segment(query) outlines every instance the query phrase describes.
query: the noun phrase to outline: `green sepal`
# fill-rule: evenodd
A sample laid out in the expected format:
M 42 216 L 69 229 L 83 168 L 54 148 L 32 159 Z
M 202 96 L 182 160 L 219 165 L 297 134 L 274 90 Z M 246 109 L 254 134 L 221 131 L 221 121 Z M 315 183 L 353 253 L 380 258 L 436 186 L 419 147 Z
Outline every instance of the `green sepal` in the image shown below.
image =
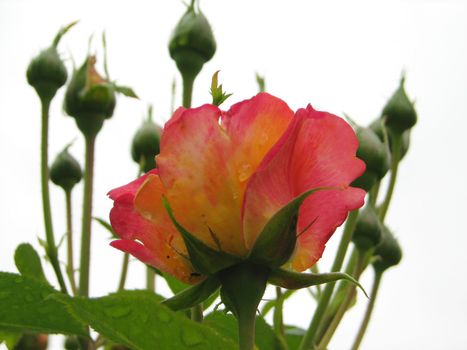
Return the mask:
M 346 280 L 358 286 L 368 298 L 367 293 L 358 281 L 354 278 L 346 273 L 340 272 L 333 272 L 316 274 L 312 273 L 299 273 L 281 269 L 273 269 L 269 276 L 268 283 L 288 289 L 299 289 L 325 283 L 335 282 L 341 280 Z
M 111 238 L 115 239 L 119 239 L 119 238 L 113 229 L 110 223 L 103 219 L 98 217 L 93 217 L 91 218 L 97 222 L 111 234 Z
M 237 257 L 222 251 L 217 251 L 211 248 L 188 231 L 175 219 L 173 212 L 167 199 L 163 196 L 163 204 L 167 212 L 173 223 L 182 236 L 183 238 L 189 254 L 191 263 L 196 271 L 205 275 L 212 275 L 241 261 L 241 259 Z
M 295 248 L 297 236 L 296 229 L 299 208 L 305 199 L 310 195 L 320 190 L 335 189 L 328 187 L 320 187 L 305 192 L 291 201 L 277 212 L 267 223 L 258 237 L 250 252 L 248 259 L 257 263 L 272 267 L 277 267 L 281 266 L 287 262 L 291 256 Z
M 48 282 L 43 271 L 39 255 L 32 246 L 28 243 L 22 243 L 16 248 L 14 258 L 16 266 L 18 270 L 21 274 L 23 276 L 29 277 L 40 282 L 48 284 Z
M 116 92 L 120 93 L 127 97 L 136 98 L 134 99 L 139 99 L 139 98 L 132 88 L 127 86 L 121 86 L 114 84 L 114 88 Z
M 204 301 L 212 295 L 220 286 L 220 281 L 216 276 L 212 276 L 201 282 L 197 284 L 186 289 L 161 303 L 175 311 L 186 309 L 194 306 Z
M 212 97 L 212 104 L 216 106 L 220 106 L 224 101 L 232 95 L 232 93 L 227 93 L 223 91 L 223 89 L 222 84 L 218 85 L 218 75 L 220 71 L 219 70 L 214 73 L 212 77 L 211 88 L 210 92 Z

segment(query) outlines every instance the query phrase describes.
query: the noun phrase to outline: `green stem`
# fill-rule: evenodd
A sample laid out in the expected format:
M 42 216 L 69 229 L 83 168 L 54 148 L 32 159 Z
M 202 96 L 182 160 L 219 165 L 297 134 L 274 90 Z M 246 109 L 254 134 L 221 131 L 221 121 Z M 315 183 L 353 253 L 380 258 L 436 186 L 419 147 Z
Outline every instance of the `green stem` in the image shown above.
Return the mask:
M 371 189 L 369 193 L 369 199 L 370 203 L 376 206 L 377 199 L 379 192 L 381 181 L 378 181 Z
M 118 291 L 120 291 L 124 289 L 126 279 L 128 270 L 129 260 L 129 254 L 127 253 L 125 253 L 123 257 L 123 260 L 121 273 L 118 287 Z
M 347 291 L 345 299 L 339 307 L 336 313 L 333 317 L 332 320 L 325 331 L 318 345 L 317 350 L 325 350 L 338 327 L 344 315 L 349 308 L 356 294 L 356 286 L 353 284 L 347 286 Z M 366 255 L 365 253 L 359 252 L 358 254 L 358 258 L 353 277 L 358 281 L 365 267 Z
M 331 298 L 334 289 L 335 283 L 328 283 L 323 292 L 309 327 L 300 343 L 299 350 L 307 350 L 313 347 L 316 335 Z M 350 213 L 345 226 L 344 231 L 331 270 L 333 272 L 337 272 L 341 269 L 346 252 L 354 231 L 358 215 L 358 210 L 355 210 Z
M 74 296 L 77 294 L 77 290 L 75 278 L 74 273 L 74 267 L 73 244 L 73 236 L 72 213 L 72 207 L 71 194 L 72 190 L 70 189 L 65 191 L 66 209 L 67 241 L 67 273 L 70 283 L 71 288 Z
M 392 149 L 393 151 L 392 156 L 391 171 L 390 180 L 385 198 L 383 203 L 380 208 L 379 215 L 381 222 L 384 222 L 385 217 L 387 213 L 389 206 L 393 193 L 396 181 L 399 163 L 400 159 L 401 141 L 401 135 L 394 135 L 392 142 Z
M 187 75 L 183 77 L 183 99 L 182 103 L 185 108 L 190 108 L 192 100 L 193 88 L 195 77 L 191 77 L 191 76 L 187 74 Z
M 201 323 L 203 320 L 203 308 L 202 304 L 199 304 L 191 308 L 191 318 L 193 321 Z
M 146 287 L 148 291 L 155 292 L 155 273 L 153 269 L 148 266 L 146 268 Z
M 41 138 L 41 184 L 42 198 L 44 222 L 47 246 L 46 252 L 55 273 L 62 292 L 67 293 L 67 289 L 61 270 L 58 258 L 58 254 L 54 236 L 50 203 L 49 184 L 48 153 L 48 140 L 49 118 L 49 110 L 51 98 L 41 98 L 41 117 L 42 121 Z
M 238 317 L 239 341 L 239 350 L 254 350 L 255 346 L 255 328 L 256 314 L 256 310 L 246 313 L 241 313 Z
M 284 296 L 280 287 L 276 286 L 276 303 L 274 308 L 274 312 L 273 319 L 274 330 L 279 341 L 282 349 L 288 349 L 287 343 L 285 339 L 283 319 L 283 310 Z
M 89 293 L 89 276 L 90 258 L 91 236 L 92 203 L 93 187 L 94 158 L 95 144 L 95 135 L 85 136 L 86 149 L 85 152 L 85 163 L 84 186 L 83 202 L 82 221 L 81 251 L 80 264 L 79 295 L 88 297 Z
M 371 317 L 378 291 L 381 282 L 383 271 L 375 271 L 374 281 L 371 292 L 370 297 L 364 317 L 356 338 L 353 345 L 351 349 L 354 350 L 358 350 L 359 347 L 362 341 L 363 337 L 365 333 Z

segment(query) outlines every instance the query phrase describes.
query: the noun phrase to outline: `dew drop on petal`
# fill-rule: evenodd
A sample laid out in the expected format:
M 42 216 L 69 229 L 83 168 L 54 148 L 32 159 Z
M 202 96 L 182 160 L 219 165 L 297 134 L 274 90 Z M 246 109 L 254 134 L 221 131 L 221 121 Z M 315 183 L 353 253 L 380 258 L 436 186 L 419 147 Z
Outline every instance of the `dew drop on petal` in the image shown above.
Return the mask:
M 240 165 L 237 171 L 238 180 L 241 182 L 244 182 L 251 176 L 252 172 L 252 167 L 251 165 L 247 163 L 244 163 Z

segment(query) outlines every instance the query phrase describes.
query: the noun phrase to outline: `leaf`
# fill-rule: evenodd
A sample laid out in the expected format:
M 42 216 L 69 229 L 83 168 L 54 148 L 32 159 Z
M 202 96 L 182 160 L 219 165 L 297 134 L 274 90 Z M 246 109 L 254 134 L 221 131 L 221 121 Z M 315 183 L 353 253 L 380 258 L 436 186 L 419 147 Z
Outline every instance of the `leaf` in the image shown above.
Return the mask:
M 93 217 L 93 219 L 106 229 L 106 230 L 110 232 L 112 236 L 112 238 L 116 238 L 117 239 L 119 238 L 114 231 L 110 223 L 109 223 L 105 220 L 101 218 L 97 217 Z
M 236 342 L 238 341 L 238 327 L 236 318 L 233 315 L 218 311 L 214 311 L 205 317 L 204 323 L 214 329 L 219 333 Z M 259 350 L 275 350 L 281 349 L 279 341 L 271 327 L 260 315 L 256 319 L 256 334 L 255 341 Z
M 227 93 L 223 91 L 222 84 L 218 85 L 218 75 L 220 71 L 218 70 L 213 74 L 212 79 L 210 92 L 212 96 L 212 104 L 216 106 L 220 106 L 226 99 L 232 95 L 232 93 Z
M 44 274 L 41 263 L 39 255 L 29 243 L 22 243 L 16 248 L 14 258 L 16 266 L 21 275 L 31 278 L 44 283 L 48 283 Z
M 161 276 L 166 280 L 167 284 L 171 290 L 173 294 L 177 294 L 190 287 L 192 286 L 190 285 L 182 282 L 171 275 L 167 273 L 163 272 L 161 272 Z
M 154 294 L 146 291 L 126 291 L 95 299 L 77 298 L 71 298 L 62 294 L 58 297 L 60 301 L 67 305 L 71 313 L 94 329 L 104 337 L 115 343 L 125 345 L 134 350 L 145 350 L 156 349 L 160 350 L 185 349 L 212 349 L 233 350 L 237 349 L 235 343 L 223 337 L 209 327 L 196 323 L 160 304 L 160 298 Z
M 20 339 L 22 335 L 21 333 L 9 332 L 2 332 L 4 331 L 0 332 L 0 344 L 4 343 L 9 350 L 13 350 L 15 346 L 18 342 Z
M 49 333 L 74 334 L 83 336 L 87 336 L 86 328 L 69 314 L 62 304 L 51 298 L 54 295 L 63 295 L 49 286 L 36 280 L 16 274 L 0 272 L 0 328 L 2 331 L 15 332 L 25 332 L 29 331 L 39 333 Z
M 139 99 L 139 98 L 133 90 L 132 88 L 125 86 L 114 85 L 115 91 L 116 91 L 128 97 Z
M 299 349 L 300 344 L 305 333 L 305 330 L 302 329 L 294 326 L 287 326 L 286 324 L 285 329 L 285 336 L 289 349 L 290 350 L 295 350 Z
M 277 299 L 273 299 L 268 301 L 264 304 L 264 305 L 261 311 L 261 315 L 264 317 L 268 314 L 270 310 L 272 310 L 275 306 L 277 301 L 275 300 Z M 286 300 L 296 292 L 296 290 L 288 289 L 282 294 L 282 297 L 284 301 Z
M 220 282 L 217 277 L 213 276 L 208 278 L 201 282 L 184 290 L 173 297 L 166 300 L 162 303 L 171 309 L 175 311 L 181 310 L 192 307 L 202 302 L 212 295 L 220 286 Z
M 346 273 L 338 272 L 323 273 L 319 274 L 309 273 L 299 273 L 281 269 L 275 269 L 271 271 L 268 281 L 272 284 L 289 289 L 299 289 L 315 285 L 326 283 L 335 282 L 339 280 L 346 280 L 353 283 L 359 287 L 364 293 L 368 297 L 367 293 L 356 279 Z
M 222 251 L 216 251 L 208 246 L 194 235 L 185 229 L 176 219 L 170 206 L 167 199 L 163 196 L 163 204 L 174 225 L 183 237 L 186 246 L 190 257 L 190 260 L 195 270 L 205 275 L 212 275 L 219 271 L 238 263 L 241 260 L 237 257 Z

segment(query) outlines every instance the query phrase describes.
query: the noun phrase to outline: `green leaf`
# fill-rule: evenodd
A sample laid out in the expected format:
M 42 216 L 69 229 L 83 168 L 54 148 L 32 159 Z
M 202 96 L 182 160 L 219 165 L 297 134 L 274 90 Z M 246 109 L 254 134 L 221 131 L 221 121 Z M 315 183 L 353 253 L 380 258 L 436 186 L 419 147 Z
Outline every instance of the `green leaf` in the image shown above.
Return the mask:
M 235 343 L 223 337 L 209 327 L 194 322 L 162 305 L 154 294 L 146 291 L 126 291 L 95 299 L 73 298 L 62 295 L 58 299 L 67 305 L 71 313 L 94 329 L 104 337 L 115 343 L 125 345 L 134 350 L 145 350 L 156 349 L 160 350 L 187 349 L 212 349 L 233 350 L 237 349 Z
M 191 285 L 182 282 L 171 275 L 167 273 L 163 272 L 161 272 L 161 276 L 166 280 L 167 284 L 171 290 L 173 294 L 177 294 L 181 292 L 186 289 L 191 287 Z
M 287 262 L 295 249 L 297 235 L 296 230 L 296 226 L 299 208 L 305 199 L 310 195 L 321 190 L 332 189 L 328 187 L 320 187 L 305 192 L 291 201 L 279 210 L 267 223 L 258 237 L 249 255 L 249 259 L 258 263 L 268 266 L 277 267 L 281 266 Z
M 15 263 L 18 270 L 22 275 L 39 281 L 44 283 L 48 283 L 44 274 L 41 263 L 39 255 L 29 243 L 21 243 L 16 249 L 14 257 Z
M 171 309 L 175 311 L 181 310 L 192 307 L 202 302 L 212 295 L 220 286 L 220 282 L 217 277 L 213 276 L 208 278 L 201 282 L 184 290 L 173 297 L 166 300 L 162 303 Z
M 62 304 L 51 298 L 54 295 L 63 295 L 49 286 L 36 280 L 16 274 L 0 272 L 0 328 L 2 331 L 15 332 L 27 332 L 73 334 L 87 336 L 86 328 L 69 314 Z
M 7 332 L 1 331 L 0 334 L 0 344 L 4 343 L 9 350 L 13 350 L 15 346 L 21 338 L 22 334 L 20 333 L 11 332 Z
M 188 231 L 177 221 L 170 206 L 170 205 L 165 197 L 163 197 L 163 204 L 167 212 L 173 223 L 182 236 L 183 238 L 189 254 L 191 262 L 196 271 L 205 275 L 212 275 L 219 271 L 227 268 L 241 261 L 239 258 L 222 251 L 217 251 L 211 248 Z
M 93 217 L 93 219 L 97 222 L 109 232 L 113 236 L 111 237 L 117 239 L 119 238 L 114 231 L 110 223 L 109 223 L 105 220 L 101 218 L 97 217 Z
M 303 337 L 306 331 L 302 329 L 294 326 L 285 326 L 285 336 L 289 349 L 290 350 L 295 350 L 299 349 L 300 344 Z
M 214 329 L 219 333 L 236 342 L 238 341 L 238 327 L 236 318 L 232 315 L 219 311 L 215 311 L 205 317 L 204 323 Z M 281 349 L 279 341 L 271 327 L 261 316 L 257 316 L 256 321 L 256 334 L 255 341 L 259 350 L 275 350 Z
M 116 91 L 128 97 L 139 99 L 139 98 L 133 90 L 132 88 L 125 86 L 114 85 L 115 91 Z
M 346 280 L 358 286 L 368 298 L 367 293 L 356 279 L 346 273 L 338 272 L 323 273 L 319 274 L 309 273 L 299 273 L 281 269 L 275 269 L 271 271 L 268 282 L 274 285 L 289 289 L 299 289 L 325 283 L 335 282 L 339 280 Z
M 261 314 L 263 317 L 267 315 L 275 306 L 277 301 L 275 300 L 277 299 L 271 299 L 273 300 L 268 300 L 264 305 L 261 311 Z M 288 289 L 282 294 L 282 297 L 284 301 L 286 300 L 296 292 L 296 290 Z

